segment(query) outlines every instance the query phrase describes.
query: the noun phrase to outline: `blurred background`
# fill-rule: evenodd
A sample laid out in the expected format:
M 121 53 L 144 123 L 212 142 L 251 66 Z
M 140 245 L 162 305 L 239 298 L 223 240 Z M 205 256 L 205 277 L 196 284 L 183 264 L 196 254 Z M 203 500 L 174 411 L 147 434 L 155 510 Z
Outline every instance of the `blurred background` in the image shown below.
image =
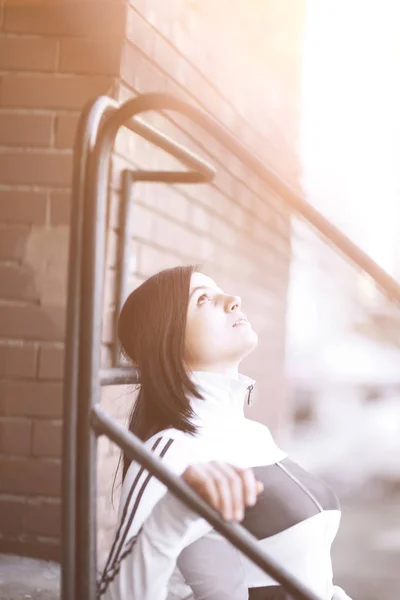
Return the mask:
M 304 224 L 295 220 L 289 296 L 286 363 L 294 412 L 289 428 L 288 445 L 301 461 L 330 482 L 341 498 L 343 510 L 342 526 L 333 548 L 335 574 L 353 598 L 396 598 L 400 588 L 397 567 L 400 557 L 400 308 L 387 300 L 369 277 L 351 266 Z M 393 277 L 400 279 L 400 233 L 399 118 L 396 108 L 400 91 L 397 65 L 399 60 L 399 38 L 395 24 L 399 17 L 399 3 L 372 3 L 308 1 L 304 43 L 300 137 L 303 188 L 307 198 Z
M 274 172 L 345 233 L 385 271 L 400 281 L 400 68 L 400 4 L 395 0 L 106 0 L 0 2 L 0 6 L 0 578 L 0 600 L 55 599 L 59 594 L 61 438 L 64 346 L 73 142 L 82 106 L 102 93 L 122 102 L 140 93 L 163 90 L 201 107 L 231 131 Z M 256 353 L 247 359 L 242 371 L 257 379 L 254 404 L 247 415 L 268 425 L 279 444 L 298 462 L 330 483 L 340 497 L 343 513 L 341 528 L 333 547 L 335 581 L 355 600 L 395 600 L 400 592 L 400 304 L 387 299 L 375 282 L 293 211 L 287 203 L 204 132 L 177 116 L 151 114 L 145 120 L 215 164 L 218 172 L 213 185 L 136 184 L 131 199 L 133 219 L 129 229 L 129 291 L 155 272 L 173 265 L 201 262 L 222 287 L 239 294 L 261 342 Z M 111 159 L 102 350 L 103 366 L 112 366 L 121 232 L 122 172 L 128 168 L 175 169 L 175 161 L 125 129 L 119 132 Z M 106 557 L 115 524 L 119 484 L 112 503 L 111 488 L 119 453 L 106 439 L 100 439 L 98 470 L 98 563 Z M 124 425 L 135 394 L 129 387 L 104 390 L 102 407 Z

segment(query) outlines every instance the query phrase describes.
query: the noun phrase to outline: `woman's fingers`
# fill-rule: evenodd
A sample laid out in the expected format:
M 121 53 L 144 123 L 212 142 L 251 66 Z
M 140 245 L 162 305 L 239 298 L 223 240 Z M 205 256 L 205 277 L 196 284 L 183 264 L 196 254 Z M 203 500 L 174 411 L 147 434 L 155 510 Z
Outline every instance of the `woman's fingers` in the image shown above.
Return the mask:
M 226 472 L 222 471 L 216 463 L 208 462 L 210 463 L 203 463 L 191 466 L 184 472 L 183 477 L 189 485 L 207 501 L 223 514 L 224 518 L 229 519 L 234 518 L 232 493 Z
M 251 506 L 255 505 L 257 498 L 258 494 L 262 491 L 262 484 L 256 480 L 254 473 L 251 469 L 240 469 L 238 471 L 243 483 L 243 488 L 245 496 L 245 503 L 247 506 Z
M 232 466 L 226 463 L 216 462 L 211 462 L 193 465 L 187 468 L 183 475 L 183 479 L 200 495 L 222 513 L 225 519 L 242 521 L 244 515 L 245 505 L 252 506 L 256 503 L 257 497 L 263 488 L 262 484 L 256 480 L 254 474 L 251 469 L 241 469 Z
M 185 481 L 201 496 L 216 508 L 219 509 L 220 500 L 217 486 L 214 479 L 205 467 L 205 463 L 190 465 L 185 471 L 182 476 Z
M 239 475 L 232 466 L 225 463 L 211 462 L 207 466 L 216 480 L 219 493 L 220 501 L 219 509 L 222 513 L 225 519 L 230 520 L 242 520 L 244 515 L 244 493 L 242 481 Z

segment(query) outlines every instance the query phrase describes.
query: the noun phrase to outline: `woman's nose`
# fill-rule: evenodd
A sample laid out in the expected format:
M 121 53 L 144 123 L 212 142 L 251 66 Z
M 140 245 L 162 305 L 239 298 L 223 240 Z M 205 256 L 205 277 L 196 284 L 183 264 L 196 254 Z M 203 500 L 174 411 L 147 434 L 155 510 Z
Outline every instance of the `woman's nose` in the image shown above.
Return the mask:
M 239 310 L 241 306 L 241 298 L 238 296 L 228 296 L 226 302 L 226 307 L 228 312 L 231 312 L 235 310 Z

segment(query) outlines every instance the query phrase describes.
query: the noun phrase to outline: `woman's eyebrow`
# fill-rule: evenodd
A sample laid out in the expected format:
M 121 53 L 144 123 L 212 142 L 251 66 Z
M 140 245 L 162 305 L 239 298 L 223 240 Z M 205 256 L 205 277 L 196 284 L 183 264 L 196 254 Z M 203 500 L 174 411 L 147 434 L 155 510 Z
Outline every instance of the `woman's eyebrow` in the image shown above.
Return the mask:
M 213 288 L 209 286 L 204 286 L 203 284 L 202 286 L 198 286 L 193 289 L 190 294 L 189 299 L 190 300 L 195 293 L 196 292 L 202 290 L 210 290 L 214 292 L 216 291 L 223 294 L 223 291 L 218 288 L 218 289 Z
M 197 286 L 192 290 L 190 294 L 189 299 L 193 298 L 192 297 L 197 291 L 202 290 L 210 289 L 209 287 L 205 286 Z

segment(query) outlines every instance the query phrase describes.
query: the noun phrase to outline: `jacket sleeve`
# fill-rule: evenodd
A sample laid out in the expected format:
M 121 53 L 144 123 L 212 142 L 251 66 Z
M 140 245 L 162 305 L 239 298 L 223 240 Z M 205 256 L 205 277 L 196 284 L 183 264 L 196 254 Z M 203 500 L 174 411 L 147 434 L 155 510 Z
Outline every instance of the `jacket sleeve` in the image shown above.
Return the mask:
M 168 582 L 176 566 L 177 558 L 184 547 L 211 529 L 208 523 L 176 498 L 165 486 L 137 463 L 133 463 L 129 468 L 122 487 L 119 514 L 119 523 L 105 568 L 98 586 L 99 595 L 107 599 L 152 600 L 166 600 L 168 592 Z M 147 444 L 155 456 L 162 460 L 163 464 L 177 475 L 181 475 L 188 465 L 199 462 L 192 450 L 193 445 L 183 438 L 171 439 L 166 434 L 150 440 Z
M 204 600 L 248 600 L 249 594 L 248 587 L 239 551 L 228 541 L 214 531 L 212 531 L 183 549 L 178 559 L 178 567 L 186 582 L 192 590 L 194 598 L 200 598 Z
M 132 546 L 128 555 L 121 565 L 121 570 L 119 580 L 119 597 L 134 600 L 166 600 L 168 593 L 168 583 L 176 566 L 177 559 L 184 547 L 208 532 L 211 526 L 189 509 L 169 492 L 158 503 L 136 537 L 132 541 Z

